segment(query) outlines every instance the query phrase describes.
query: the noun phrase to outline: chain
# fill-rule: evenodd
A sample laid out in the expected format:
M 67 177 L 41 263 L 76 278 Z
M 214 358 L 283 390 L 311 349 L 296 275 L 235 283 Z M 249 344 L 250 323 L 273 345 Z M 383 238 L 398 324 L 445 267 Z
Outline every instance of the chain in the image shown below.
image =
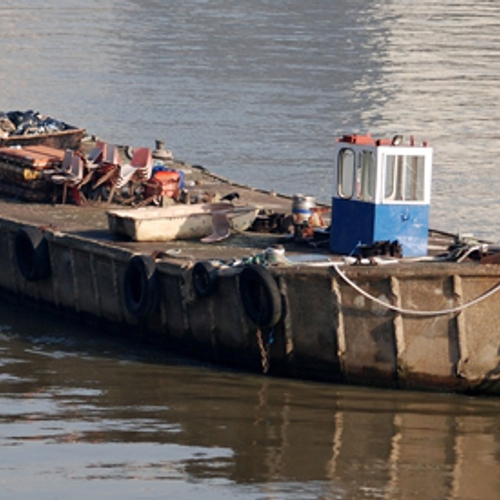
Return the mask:
M 262 332 L 260 328 L 257 328 L 256 335 L 257 333 L 257 340 L 260 353 L 261 357 L 262 370 L 264 374 L 267 374 L 269 369 L 270 351 L 270 342 L 265 345 L 264 344 Z

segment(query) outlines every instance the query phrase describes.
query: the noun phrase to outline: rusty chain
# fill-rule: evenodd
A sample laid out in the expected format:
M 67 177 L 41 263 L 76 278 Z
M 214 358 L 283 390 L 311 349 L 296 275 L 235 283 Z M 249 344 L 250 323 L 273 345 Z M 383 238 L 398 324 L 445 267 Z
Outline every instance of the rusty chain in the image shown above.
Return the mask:
M 268 342 L 266 346 L 264 343 L 262 332 L 258 327 L 256 332 L 258 345 L 261 357 L 262 370 L 264 374 L 268 373 L 270 361 L 270 342 Z

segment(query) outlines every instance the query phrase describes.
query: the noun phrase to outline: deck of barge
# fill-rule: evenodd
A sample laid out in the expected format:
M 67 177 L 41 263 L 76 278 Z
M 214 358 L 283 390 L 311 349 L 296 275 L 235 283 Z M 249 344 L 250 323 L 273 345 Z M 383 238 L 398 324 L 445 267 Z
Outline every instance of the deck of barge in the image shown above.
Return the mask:
M 238 258 L 258 253 L 273 244 L 289 242 L 286 248 L 292 251 L 300 251 L 309 247 L 304 243 L 297 244 L 291 241 L 293 235 L 247 231 L 243 233 L 232 232 L 231 236 L 221 242 L 208 244 L 193 240 L 161 242 L 134 242 L 116 238 L 109 231 L 106 211 L 127 206 L 94 201 L 79 207 L 70 201 L 65 204 L 58 203 L 28 202 L 11 197 L 3 196 L 0 200 L 0 212 L 3 218 L 17 221 L 24 224 L 36 226 L 67 234 L 75 235 L 106 244 L 145 254 L 161 253 L 166 259 L 185 260 L 222 259 Z M 270 213 L 291 214 L 292 198 L 284 195 L 277 195 L 245 186 L 236 184 L 214 174 L 201 167 L 174 161 L 171 166 L 184 171 L 187 188 L 193 198 L 202 194 L 215 195 L 219 197 L 235 192 L 239 194 L 238 204 L 255 205 Z
M 329 234 L 320 230 L 314 233 L 317 237 L 312 243 L 293 236 L 293 227 L 286 233 L 247 231 L 243 233 L 232 232 L 230 237 L 220 242 L 208 244 L 193 240 L 161 242 L 137 242 L 120 240 L 113 236 L 109 230 L 106 212 L 113 209 L 128 208 L 131 206 L 92 201 L 82 206 L 75 205 L 71 199 L 63 205 L 58 198 L 58 203 L 26 201 L 17 196 L 11 186 L 6 189 L 0 189 L 0 209 L 1 217 L 28 225 L 44 227 L 49 226 L 50 230 L 77 236 L 138 253 L 161 255 L 165 260 L 173 259 L 177 262 L 185 260 L 219 260 L 239 259 L 245 256 L 258 254 L 274 244 L 283 244 L 287 255 L 300 254 L 327 254 L 330 258 L 335 258 L 329 251 Z M 256 189 L 250 186 L 238 184 L 233 181 L 220 176 L 198 165 L 192 165 L 176 159 L 165 161 L 165 166 L 183 172 L 185 187 L 191 200 L 214 197 L 213 201 L 232 193 L 239 193 L 235 204 L 258 206 L 266 214 L 278 214 L 283 217 L 292 215 L 293 196 Z M 453 240 L 452 235 L 436 231 L 430 231 L 428 255 L 436 255 L 446 253 Z M 93 136 L 88 136 L 81 142 L 80 151 L 88 156 L 99 139 Z M 127 146 L 117 146 L 123 163 L 130 162 L 130 152 Z M 329 223 L 330 207 L 323 205 L 325 224 Z
M 106 212 L 111 209 L 126 208 L 122 205 L 99 202 L 93 202 L 78 206 L 69 201 L 65 204 L 58 203 L 30 202 L 19 200 L 14 197 L 2 196 L 0 200 L 0 212 L 3 218 L 17 221 L 24 224 L 48 228 L 53 231 L 78 236 L 134 252 L 146 254 L 158 254 L 168 260 L 172 259 L 177 262 L 188 260 L 192 261 L 213 259 L 228 260 L 257 254 L 274 244 L 284 244 L 287 255 L 309 253 L 330 255 L 328 249 L 328 234 L 313 245 L 297 240 L 292 233 L 284 234 L 248 231 L 241 233 L 232 232 L 230 237 L 218 243 L 207 244 L 194 240 L 159 242 L 136 242 L 119 239 L 110 234 Z M 267 213 L 291 215 L 293 198 L 289 196 L 269 192 L 238 184 L 210 172 L 204 168 L 173 160 L 169 166 L 183 171 L 187 188 L 192 198 L 202 195 L 215 195 L 219 197 L 236 192 L 240 195 L 237 204 L 258 206 Z M 444 253 L 453 241 L 451 235 L 431 231 L 429 243 L 429 254 Z

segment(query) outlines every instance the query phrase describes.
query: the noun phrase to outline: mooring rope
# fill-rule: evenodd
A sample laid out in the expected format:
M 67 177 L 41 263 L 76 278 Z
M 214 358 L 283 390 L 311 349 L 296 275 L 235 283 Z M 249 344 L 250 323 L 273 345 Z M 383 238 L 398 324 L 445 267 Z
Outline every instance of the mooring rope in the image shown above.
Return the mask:
M 355 283 L 342 272 L 338 263 L 333 263 L 333 267 L 341 278 L 349 285 L 359 293 L 370 300 L 386 308 L 402 314 L 420 316 L 436 316 L 450 314 L 460 312 L 486 299 L 500 290 L 500 283 L 499 283 L 486 292 L 467 303 L 451 308 L 432 311 L 420 311 L 411 309 L 407 309 L 392 305 L 375 297 L 364 290 Z

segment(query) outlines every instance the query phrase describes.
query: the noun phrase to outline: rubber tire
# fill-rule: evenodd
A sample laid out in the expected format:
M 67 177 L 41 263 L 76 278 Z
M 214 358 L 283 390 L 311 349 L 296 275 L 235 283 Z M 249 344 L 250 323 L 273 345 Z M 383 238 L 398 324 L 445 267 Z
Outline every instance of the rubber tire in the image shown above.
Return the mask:
M 50 277 L 51 273 L 51 268 L 48 244 L 41 230 L 34 227 L 25 227 L 18 230 L 15 236 L 14 243 L 14 250 L 18 269 L 24 278 L 28 281 L 32 282 L 44 280 Z
M 160 288 L 157 274 L 155 261 L 152 257 L 143 255 L 135 255 L 129 260 L 124 277 L 123 289 L 125 305 L 127 310 L 132 316 L 140 318 L 148 317 L 155 312 L 159 304 L 159 292 Z
M 216 289 L 218 284 L 219 278 L 216 268 L 208 261 L 200 261 L 195 264 L 192 270 L 192 284 L 197 296 L 203 298 L 210 296 Z
M 276 325 L 281 318 L 282 308 L 281 295 L 276 281 L 270 272 L 266 269 L 259 265 L 252 264 L 244 268 L 239 276 L 239 287 L 241 300 L 246 313 L 255 324 L 260 327 L 272 327 Z

